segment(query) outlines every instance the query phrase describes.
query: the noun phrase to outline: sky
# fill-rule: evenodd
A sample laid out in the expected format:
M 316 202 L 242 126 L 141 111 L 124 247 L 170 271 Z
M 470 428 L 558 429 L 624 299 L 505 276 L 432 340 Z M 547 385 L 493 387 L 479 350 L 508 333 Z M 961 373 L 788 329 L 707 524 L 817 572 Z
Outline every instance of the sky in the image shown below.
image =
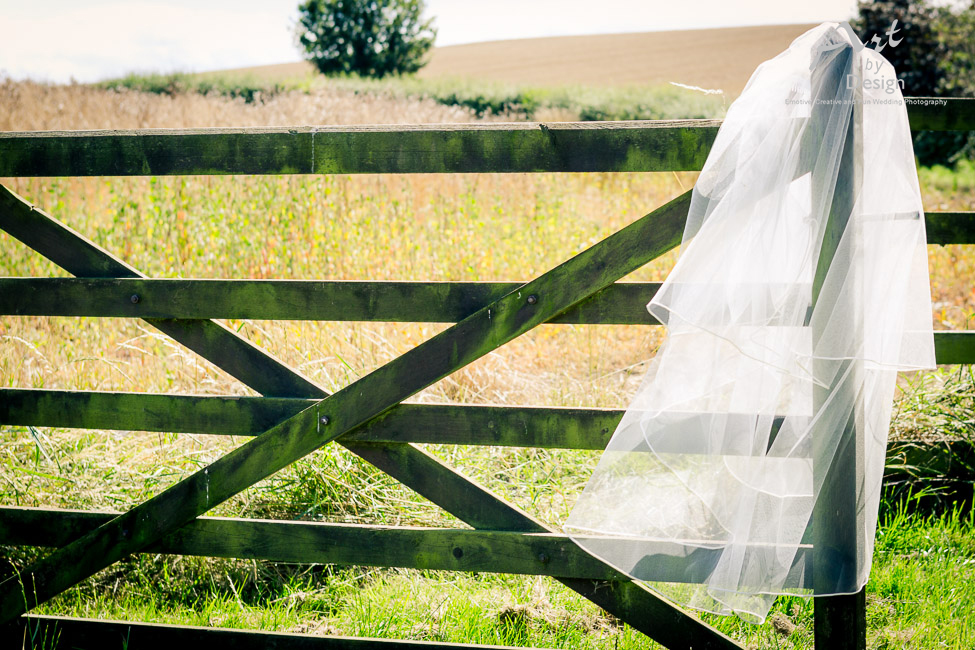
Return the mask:
M 102 80 L 133 72 L 193 72 L 297 61 L 301 58 L 292 36 L 299 0 L 0 0 L 0 23 L 4 36 L 0 41 L 0 76 L 57 82 Z M 788 0 L 687 0 L 682 2 L 641 0 L 504 0 L 427 0 L 427 13 L 435 18 L 438 29 L 437 46 L 484 41 L 564 35 L 637 32 L 771 24 L 812 23 L 853 18 L 857 0 L 792 1 Z

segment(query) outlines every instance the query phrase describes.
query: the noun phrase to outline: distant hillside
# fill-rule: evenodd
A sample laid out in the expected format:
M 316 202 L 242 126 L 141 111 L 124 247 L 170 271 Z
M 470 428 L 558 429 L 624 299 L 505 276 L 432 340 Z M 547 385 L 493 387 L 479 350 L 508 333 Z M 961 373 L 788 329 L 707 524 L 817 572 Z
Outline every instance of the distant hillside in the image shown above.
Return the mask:
M 457 77 L 537 85 L 554 84 L 608 85 L 680 83 L 707 88 L 719 88 L 732 97 L 739 94 L 753 71 L 761 62 L 775 56 L 812 25 L 780 25 L 697 30 L 538 38 L 488 42 L 434 48 L 430 63 L 419 73 L 422 78 Z M 270 79 L 304 77 L 314 73 L 313 66 L 304 62 L 246 68 L 229 71 Z

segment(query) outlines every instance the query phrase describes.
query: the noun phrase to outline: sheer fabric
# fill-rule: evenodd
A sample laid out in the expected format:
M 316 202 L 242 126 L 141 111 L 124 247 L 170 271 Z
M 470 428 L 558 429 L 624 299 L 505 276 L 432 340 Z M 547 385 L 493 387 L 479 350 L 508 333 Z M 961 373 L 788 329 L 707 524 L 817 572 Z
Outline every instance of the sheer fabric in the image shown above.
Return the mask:
M 678 263 L 648 307 L 669 333 L 564 528 L 579 545 L 636 579 L 690 607 L 762 622 L 777 594 L 820 595 L 857 592 L 865 583 L 869 573 L 897 370 L 931 368 L 935 364 L 924 222 L 906 110 L 893 68 L 878 53 L 864 49 L 848 26 L 826 23 L 798 37 L 786 51 L 760 66 L 729 110 L 695 188 Z

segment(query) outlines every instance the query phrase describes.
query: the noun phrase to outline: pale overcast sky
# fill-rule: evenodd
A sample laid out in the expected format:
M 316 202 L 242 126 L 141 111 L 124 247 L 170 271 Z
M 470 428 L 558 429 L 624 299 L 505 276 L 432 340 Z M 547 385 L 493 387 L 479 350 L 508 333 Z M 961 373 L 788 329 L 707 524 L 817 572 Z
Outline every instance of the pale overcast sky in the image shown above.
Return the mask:
M 118 76 L 130 71 L 200 71 L 295 61 L 301 59 L 291 36 L 298 0 L 5 0 L 0 0 L 0 75 L 51 81 L 91 81 Z M 428 13 L 436 18 L 439 46 L 494 40 L 562 35 L 635 32 L 768 24 L 812 23 L 850 19 L 855 13 L 856 0 L 824 0 L 797 2 L 769 0 L 688 0 L 683 2 L 634 0 L 499 0 L 427 0 Z

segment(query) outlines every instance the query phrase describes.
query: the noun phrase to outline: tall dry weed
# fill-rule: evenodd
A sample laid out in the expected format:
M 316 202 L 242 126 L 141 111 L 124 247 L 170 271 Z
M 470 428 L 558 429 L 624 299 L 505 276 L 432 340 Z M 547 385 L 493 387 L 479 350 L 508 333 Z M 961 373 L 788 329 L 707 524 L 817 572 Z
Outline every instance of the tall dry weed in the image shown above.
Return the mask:
M 381 94 L 362 94 L 340 89 L 317 89 L 307 93 L 296 91 L 276 95 L 254 103 L 217 95 L 204 96 L 194 93 L 181 93 L 173 95 L 145 93 L 127 90 L 107 90 L 79 84 L 57 85 L 2 79 L 0 83 L 0 131 L 211 127 L 222 126 L 279 126 L 313 124 L 347 124 L 450 123 L 474 121 L 473 113 L 466 108 L 445 106 L 428 99 L 399 99 Z
M 536 276 L 693 185 L 695 174 L 460 174 L 454 175 L 23 179 L 1 181 L 99 244 L 154 277 L 250 277 L 353 280 L 524 280 Z M 19 130 L 473 121 L 470 112 L 433 103 L 333 90 L 283 94 L 252 104 L 217 96 L 168 95 L 0 81 L 0 130 Z M 253 394 L 248 388 L 142 323 L 124 319 L 0 317 L 0 382 L 3 386 L 215 394 Z M 241 441 L 214 437 L 6 428 L 0 432 L 0 497 L 3 503 L 123 508 L 151 494 Z M 620 407 L 626 404 L 663 333 L 658 327 L 542 326 L 418 394 L 415 401 Z M 444 329 L 435 324 L 236 321 L 231 326 L 329 390 L 342 387 Z M 524 506 L 556 520 L 571 504 L 581 466 L 564 453 L 440 449 L 440 453 Z M 323 498 L 356 504 L 364 490 L 381 491 L 392 504 L 419 501 L 331 448 L 235 500 L 230 511 L 296 514 L 268 506 L 268 494 L 287 493 L 293 501 L 318 499 L 300 486 L 327 474 L 346 487 Z M 975 306 L 969 253 L 961 247 L 930 248 L 935 306 L 940 328 L 964 328 Z M 0 275 L 64 276 L 63 272 L 0 232 Z M 630 279 L 663 279 L 674 259 L 671 254 Z M 965 208 L 967 197 L 938 195 L 936 208 Z M 362 521 L 369 512 L 339 503 L 337 510 Z M 405 515 L 393 505 L 382 514 L 394 519 Z M 440 516 L 427 508 L 421 520 L 436 520 Z

